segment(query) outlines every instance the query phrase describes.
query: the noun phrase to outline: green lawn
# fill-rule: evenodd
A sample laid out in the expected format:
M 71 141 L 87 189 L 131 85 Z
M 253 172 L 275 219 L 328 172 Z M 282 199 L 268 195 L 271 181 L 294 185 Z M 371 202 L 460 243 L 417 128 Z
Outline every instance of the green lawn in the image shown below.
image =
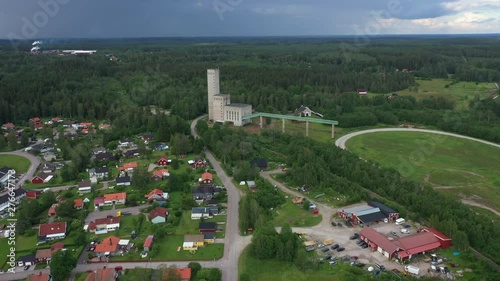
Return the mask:
M 473 82 L 461 82 L 451 85 L 452 80 L 442 79 L 433 79 L 431 80 L 417 80 L 418 86 L 416 91 L 410 88 L 402 91 L 398 91 L 398 95 L 409 96 L 413 96 L 417 98 L 443 97 L 456 102 L 456 108 L 461 109 L 467 109 L 469 101 L 471 101 L 476 95 L 483 99 L 487 97 L 490 89 L 495 88 L 494 83 L 481 83 L 477 84 Z M 444 86 L 449 85 L 448 88 Z
M 8 167 L 12 168 L 17 171 L 15 172 L 18 173 L 25 173 L 28 169 L 30 165 L 30 161 L 26 158 L 15 155 L 2 155 L 4 154 L 0 155 L 0 167 Z
M 159 241 L 156 241 L 153 245 L 153 247 L 159 247 L 158 251 L 156 256 L 152 257 L 152 260 L 169 260 L 173 261 L 196 260 L 210 260 L 219 259 L 223 257 L 224 244 L 215 244 L 207 245 L 204 247 L 200 247 L 196 253 L 192 254 L 188 251 L 181 250 L 177 251 L 178 247 L 182 247 L 184 239 L 184 235 L 168 235 Z M 138 252 L 136 253 L 130 253 L 123 256 L 113 257 L 112 260 L 140 260 L 140 253 Z
M 285 204 L 273 211 L 274 213 L 274 225 L 278 226 L 282 226 L 288 224 L 293 227 L 308 227 L 316 225 L 320 223 L 323 217 L 319 214 L 315 215 L 308 211 L 303 209 L 301 205 L 297 205 L 292 202 L 290 198 L 288 198 Z
M 179 225 L 176 227 L 175 232 L 176 235 L 191 234 L 198 234 L 199 232 L 199 226 L 200 220 L 192 220 L 191 217 L 191 211 L 184 211 L 181 218 Z
M 394 168 L 406 177 L 433 185 L 443 192 L 459 197 L 473 197 L 475 201 L 500 211 L 500 175 L 498 171 L 500 164 L 500 149 L 495 147 L 473 141 L 446 136 L 413 132 L 381 132 L 361 135 L 350 140 L 347 144 L 348 149 L 363 158 L 373 160 L 386 167 Z
M 351 273 L 348 279 L 346 276 L 348 273 L 353 271 L 362 275 L 364 270 L 356 267 L 351 267 L 346 263 L 340 261 L 338 265 L 334 266 L 330 266 L 326 263 L 321 265 L 317 271 L 311 271 L 303 272 L 297 269 L 293 263 L 289 263 L 272 260 L 259 260 L 249 255 L 249 247 L 243 251 L 243 252 L 239 259 L 239 274 L 246 272 L 249 276 L 251 281 L 265 281 L 288 280 L 306 281 L 307 280 L 321 281 L 344 280 L 358 280 Z
M 87 277 L 89 273 L 87 272 L 83 272 L 81 273 L 77 273 L 75 277 L 75 280 L 78 281 L 85 281 L 85 280 Z

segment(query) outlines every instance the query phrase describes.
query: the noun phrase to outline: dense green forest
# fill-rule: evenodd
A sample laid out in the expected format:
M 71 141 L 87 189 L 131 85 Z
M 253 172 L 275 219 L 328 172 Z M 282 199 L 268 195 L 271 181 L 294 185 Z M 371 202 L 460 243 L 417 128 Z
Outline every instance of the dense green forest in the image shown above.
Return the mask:
M 416 86 L 416 79 L 439 78 L 451 78 L 455 81 L 492 82 L 500 81 L 500 42 L 493 38 L 437 38 L 429 39 L 409 38 L 375 39 L 362 48 L 347 44 L 350 40 L 333 38 L 215 39 L 195 39 L 181 39 L 85 41 L 56 42 L 43 48 L 96 49 L 98 53 L 91 56 L 61 56 L 14 51 L 9 43 L 0 44 L 0 123 L 13 122 L 22 125 L 32 116 L 59 116 L 81 120 L 106 120 L 119 128 L 134 128 L 143 124 L 144 114 L 152 105 L 185 119 L 191 119 L 206 112 L 206 69 L 216 67 L 221 69 L 222 92 L 231 93 L 233 102 L 251 103 L 257 111 L 277 112 L 289 112 L 303 104 L 307 105 L 331 119 L 339 120 L 344 128 L 385 123 L 412 122 L 500 142 L 500 104 L 492 99 L 471 98 L 469 111 L 453 111 L 454 104 L 442 98 L 432 97 L 422 100 L 411 97 L 389 100 L 383 94 Z M 363 87 L 372 93 L 381 93 L 378 97 L 368 98 L 346 93 Z M 17 46 L 18 50 L 29 49 L 31 44 L 24 42 Z M 109 61 L 111 53 L 117 57 L 119 61 Z

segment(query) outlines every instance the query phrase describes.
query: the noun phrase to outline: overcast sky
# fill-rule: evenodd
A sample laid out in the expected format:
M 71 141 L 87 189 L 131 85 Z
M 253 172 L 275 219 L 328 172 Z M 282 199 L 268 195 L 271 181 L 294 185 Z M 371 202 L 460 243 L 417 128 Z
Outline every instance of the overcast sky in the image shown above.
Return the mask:
M 327 0 L 83 0 L 0 0 L 0 38 L 23 38 L 27 39 L 50 38 L 158 37 L 179 36 L 243 36 L 343 35 L 420 34 L 485 33 L 500 33 L 500 0 Z

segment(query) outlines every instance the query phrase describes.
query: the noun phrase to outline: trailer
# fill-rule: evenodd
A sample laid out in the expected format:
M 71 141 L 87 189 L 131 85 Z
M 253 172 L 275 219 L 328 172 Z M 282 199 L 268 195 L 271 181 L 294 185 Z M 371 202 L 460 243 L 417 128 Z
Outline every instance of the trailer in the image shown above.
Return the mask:
M 417 267 L 411 265 L 407 265 L 406 267 L 405 265 L 405 271 L 412 274 L 416 275 L 420 275 L 419 274 L 420 269 Z

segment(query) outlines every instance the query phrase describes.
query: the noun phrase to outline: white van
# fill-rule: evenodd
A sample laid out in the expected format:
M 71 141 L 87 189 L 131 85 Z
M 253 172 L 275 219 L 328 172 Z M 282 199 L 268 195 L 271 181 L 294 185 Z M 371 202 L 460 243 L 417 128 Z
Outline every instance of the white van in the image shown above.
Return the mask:
M 404 223 L 405 223 L 405 219 L 404 218 L 400 218 L 396 220 L 395 223 L 396 225 L 400 225 Z

